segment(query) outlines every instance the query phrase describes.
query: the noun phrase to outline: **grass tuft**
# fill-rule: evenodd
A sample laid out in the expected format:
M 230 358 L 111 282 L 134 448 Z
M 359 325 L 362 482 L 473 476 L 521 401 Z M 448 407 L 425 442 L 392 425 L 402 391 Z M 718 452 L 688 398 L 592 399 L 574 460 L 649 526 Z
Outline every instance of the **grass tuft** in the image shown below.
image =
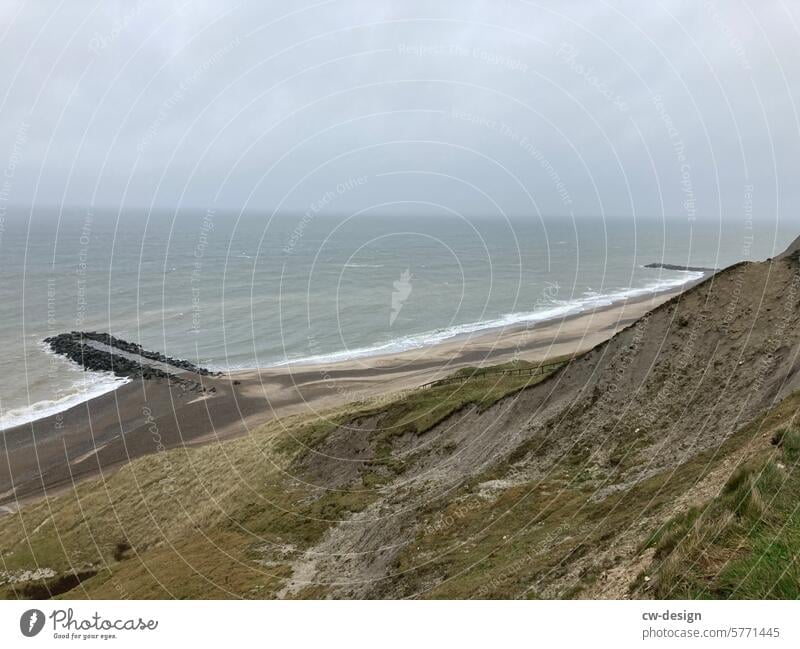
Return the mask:
M 653 581 L 649 594 L 661 598 L 721 598 L 761 599 L 770 598 L 800 599 L 800 506 L 800 473 L 795 466 L 800 448 L 800 432 L 786 428 L 777 431 L 771 440 L 777 451 L 765 453 L 736 470 L 717 497 L 701 512 L 695 509 L 674 518 L 652 535 L 648 543 L 655 548 Z

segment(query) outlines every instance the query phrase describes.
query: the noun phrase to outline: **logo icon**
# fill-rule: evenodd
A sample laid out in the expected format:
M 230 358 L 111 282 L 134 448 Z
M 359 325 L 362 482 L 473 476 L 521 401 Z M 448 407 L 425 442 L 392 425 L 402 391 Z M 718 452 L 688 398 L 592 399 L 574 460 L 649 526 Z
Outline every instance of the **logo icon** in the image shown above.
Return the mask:
M 34 637 L 43 629 L 45 622 L 45 616 L 43 612 L 37 609 L 31 609 L 24 612 L 20 619 L 20 629 L 23 635 L 27 637 Z
M 412 276 L 409 269 L 406 269 L 401 275 L 399 279 L 393 282 L 394 291 L 391 296 L 391 311 L 389 319 L 389 327 L 393 325 L 405 302 L 411 294 L 412 289 L 411 282 Z

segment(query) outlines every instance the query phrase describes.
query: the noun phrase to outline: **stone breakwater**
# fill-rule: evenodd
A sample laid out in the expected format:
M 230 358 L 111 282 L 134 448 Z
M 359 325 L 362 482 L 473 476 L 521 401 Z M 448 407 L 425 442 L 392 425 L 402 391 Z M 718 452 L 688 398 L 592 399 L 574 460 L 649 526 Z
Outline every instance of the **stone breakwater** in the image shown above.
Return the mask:
M 54 353 L 67 357 L 87 370 L 111 372 L 119 377 L 138 378 L 149 380 L 166 380 L 194 391 L 206 391 L 201 384 L 178 374 L 182 371 L 202 376 L 217 376 L 221 375 L 185 360 L 176 359 L 157 352 L 145 350 L 140 345 L 117 338 L 107 333 L 73 331 L 46 338 L 44 341 Z
M 701 272 L 717 272 L 719 269 L 714 268 L 679 265 L 663 263 L 651 263 L 644 266 L 645 268 L 656 269 L 661 269 L 678 271 Z

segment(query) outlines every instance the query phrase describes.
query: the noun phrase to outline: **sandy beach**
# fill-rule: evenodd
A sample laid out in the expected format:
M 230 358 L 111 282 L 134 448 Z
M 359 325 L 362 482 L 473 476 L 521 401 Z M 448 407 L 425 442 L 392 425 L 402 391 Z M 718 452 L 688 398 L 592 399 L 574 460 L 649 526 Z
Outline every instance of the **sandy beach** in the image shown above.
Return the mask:
M 109 473 L 135 458 L 174 448 L 216 443 L 243 435 L 274 418 L 295 415 L 324 417 L 326 412 L 350 402 L 402 398 L 402 392 L 443 377 L 463 367 L 492 365 L 518 359 L 536 362 L 587 351 L 681 291 L 662 292 L 546 322 L 473 333 L 432 346 L 394 354 L 326 364 L 299 364 L 212 377 L 186 374 L 188 379 L 202 383 L 209 391 L 199 395 L 163 381 L 137 379 L 111 392 L 76 406 L 64 412 L 5 431 L 0 466 L 0 514 L 13 511 L 26 502 L 69 489 L 78 481 Z

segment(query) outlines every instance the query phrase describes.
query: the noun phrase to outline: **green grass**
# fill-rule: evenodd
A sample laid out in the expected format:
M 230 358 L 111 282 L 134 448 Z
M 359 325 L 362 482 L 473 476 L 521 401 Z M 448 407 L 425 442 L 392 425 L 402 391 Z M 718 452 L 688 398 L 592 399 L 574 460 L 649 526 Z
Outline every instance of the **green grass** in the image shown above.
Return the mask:
M 644 549 L 651 548 L 656 548 L 655 558 L 662 558 L 669 555 L 681 541 L 685 539 L 701 511 L 696 507 L 691 507 L 690 509 L 668 521 L 649 536 L 644 545 Z
M 56 597 L 71 583 L 74 587 L 64 596 L 121 597 L 270 597 L 281 584 L 291 558 L 320 540 L 329 527 L 370 505 L 378 495 L 372 490 L 403 470 L 402 463 L 391 456 L 391 438 L 407 433 L 422 434 L 461 408 L 471 404 L 484 408 L 543 377 L 482 376 L 469 379 L 461 384 L 414 391 L 403 398 L 378 406 L 363 403 L 351 404 L 322 418 L 291 417 L 267 425 L 247 437 L 219 445 L 175 450 L 138 459 L 105 479 L 79 483 L 74 491 L 25 507 L 21 512 L 0 518 L 0 597 L 15 598 L 50 592 Z M 381 418 L 375 442 L 386 454 L 375 463 L 388 471 L 367 473 L 359 489 L 319 492 L 290 478 L 307 453 L 338 427 L 368 415 Z M 39 567 L 55 570 L 58 576 L 35 581 L 28 587 L 5 583 L 3 573 L 13 576 Z
M 500 400 L 524 388 L 539 382 L 548 375 L 518 375 L 486 374 L 476 376 L 462 382 L 437 386 L 414 392 L 407 400 L 392 405 L 381 420 L 382 428 L 399 429 L 401 433 L 408 432 L 422 434 L 455 412 L 469 405 L 475 405 L 481 410 L 485 410 Z
M 499 373 L 495 370 L 521 369 L 540 365 L 526 361 L 519 360 L 482 368 L 471 367 L 463 368 L 453 373 L 449 377 L 465 377 L 465 380 L 411 391 L 394 401 L 377 405 L 363 402 L 348 405 L 322 419 L 302 423 L 294 429 L 291 435 L 282 436 L 275 449 L 289 456 L 296 456 L 316 447 L 336 428 L 369 417 L 377 417 L 376 435 L 378 450 L 378 462 L 390 468 L 396 473 L 402 472 L 402 467 L 393 462 L 391 455 L 393 440 L 407 434 L 422 435 L 457 412 L 468 406 L 475 406 L 480 410 L 485 410 L 499 401 L 544 380 L 558 367 L 551 368 L 541 375 L 508 375 Z M 570 357 L 564 356 L 546 362 L 566 362 Z
M 449 502 L 426 511 L 422 529 L 415 541 L 407 546 L 396 564 L 405 596 L 416 594 L 432 581 L 442 582 L 423 596 L 434 598 L 568 598 L 580 597 L 598 581 L 600 573 L 615 566 L 613 552 L 575 574 L 569 572 L 577 560 L 612 549 L 620 534 L 634 533 L 642 520 L 650 516 L 658 520 L 662 513 L 734 453 L 740 453 L 760 431 L 791 419 L 800 406 L 800 393 L 796 393 L 770 411 L 736 432 L 719 447 L 699 453 L 680 466 L 645 480 L 630 489 L 597 502 L 589 500 L 579 480 L 563 480 L 564 469 L 574 477 L 592 468 L 588 456 L 560 455 L 544 477 L 500 491 L 493 499 L 476 498 L 475 487 L 482 482 L 507 477 L 511 467 L 501 462 L 454 494 Z M 644 535 L 640 552 L 655 547 L 659 564 L 686 541 L 703 508 L 689 508 L 686 512 Z M 728 498 L 741 501 L 741 509 L 753 509 L 755 503 L 734 494 Z M 524 443 L 525 452 L 511 456 L 514 462 L 531 451 L 531 443 Z M 788 500 L 800 494 L 800 488 L 791 487 L 785 493 Z M 661 596 L 652 590 L 639 590 L 638 596 Z M 643 574 L 638 579 L 638 588 L 644 588 Z M 754 573 L 754 580 L 764 580 L 764 575 Z M 736 596 L 748 597 L 747 590 Z M 785 445 L 793 445 L 794 436 Z M 763 477 L 765 484 L 773 478 Z
M 465 380 L 413 391 L 404 398 L 385 406 L 363 411 L 362 416 L 378 415 L 378 457 L 384 460 L 390 460 L 393 441 L 407 434 L 421 435 L 464 408 L 473 405 L 480 411 L 487 409 L 502 399 L 510 396 L 547 378 L 553 370 L 548 371 L 541 375 L 509 375 L 491 372 L 497 369 L 514 369 L 535 365 L 524 361 L 513 362 L 487 368 L 464 368 L 450 376 L 467 376 Z
M 533 367 L 537 367 L 539 363 L 523 360 L 525 359 L 517 359 L 505 363 L 484 367 L 470 366 L 462 368 L 450 375 L 450 377 L 469 377 L 473 378 L 483 374 L 496 373 L 503 371 L 522 369 L 528 369 Z M 547 362 L 558 362 L 558 358 Z
M 701 510 L 695 509 L 669 522 L 661 533 L 651 540 L 656 550 L 653 577 L 653 595 L 662 598 L 713 598 L 762 599 L 769 598 L 800 599 L 800 473 L 797 464 L 800 459 L 800 430 L 782 428 L 773 437 L 774 450 L 765 450 L 735 471 L 720 494 Z
M 557 369 L 561 364 L 565 364 L 575 357 L 572 355 L 563 355 L 565 356 L 553 357 L 541 362 L 535 362 L 522 359 L 517 359 L 504 363 L 488 366 L 476 367 L 478 366 L 470 366 L 462 368 L 445 378 L 467 377 L 472 378 L 478 378 L 484 375 L 496 375 L 505 372 L 512 372 L 515 370 L 525 370 L 538 367 L 542 365 L 547 365 L 546 372 L 549 373 Z
M 136 460 L 105 480 L 80 483 L 75 490 L 0 519 L 0 572 L 52 568 L 58 575 L 23 586 L 0 585 L 0 597 L 29 597 L 49 592 L 58 597 L 181 597 L 185 598 L 274 597 L 290 577 L 292 560 L 321 540 L 330 527 L 373 504 L 380 495 L 375 490 L 404 472 L 405 464 L 394 453 L 406 436 L 422 435 L 464 407 L 486 408 L 544 377 L 483 374 L 458 383 L 412 392 L 389 404 L 354 403 L 321 419 L 292 418 L 266 425 L 248 437 L 207 447 L 173 451 Z M 585 449 L 558 456 L 544 476 L 496 489 L 490 496 L 478 492 L 478 485 L 513 475 L 511 464 L 536 449 L 526 442 L 519 452 L 417 512 L 418 536 L 396 556 L 391 593 L 439 598 L 502 597 L 580 597 L 589 593 L 616 558 L 607 552 L 627 530 L 636 530 L 644 518 L 663 520 L 672 506 L 723 461 L 746 448 L 764 430 L 777 430 L 771 446 L 766 438 L 713 502 L 690 509 L 638 537 L 641 552 L 655 552 L 652 566 L 638 579 L 634 595 L 649 597 L 799 597 L 800 576 L 795 558 L 800 550 L 800 476 L 794 468 L 800 459 L 800 434 L 786 425 L 800 408 L 800 394 L 795 394 L 733 435 L 720 447 L 697 454 L 685 463 L 596 502 L 586 496 L 608 468 L 597 465 Z M 370 416 L 378 422 L 370 440 L 377 458 L 350 488 L 321 490 L 297 480 L 309 452 L 340 426 L 351 425 Z M 638 442 L 623 436 L 614 452 L 626 458 Z M 323 586 L 302 591 L 303 596 L 326 596 Z

